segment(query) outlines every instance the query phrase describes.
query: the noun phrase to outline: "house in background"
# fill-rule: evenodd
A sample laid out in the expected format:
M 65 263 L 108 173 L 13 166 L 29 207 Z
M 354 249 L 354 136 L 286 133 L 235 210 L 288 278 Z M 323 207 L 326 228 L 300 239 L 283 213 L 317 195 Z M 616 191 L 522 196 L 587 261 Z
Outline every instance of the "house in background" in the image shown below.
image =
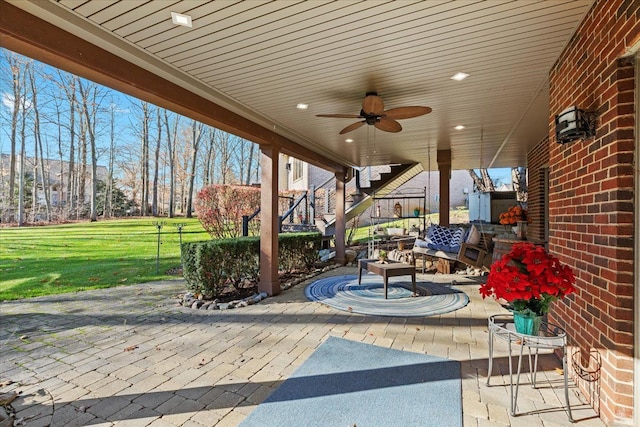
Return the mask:
M 473 180 L 467 170 L 453 170 L 449 181 L 450 201 L 449 206 L 450 210 L 462 208 L 470 209 L 469 220 L 491 223 L 497 223 L 498 215 L 517 203 L 516 197 L 511 184 L 502 183 L 491 193 L 482 193 L 475 191 Z M 283 190 L 290 190 L 298 192 L 315 190 L 318 198 L 317 204 L 320 208 L 316 213 L 316 217 L 326 214 L 333 215 L 331 202 L 335 186 L 335 175 L 321 168 L 289 156 L 281 155 L 281 162 L 279 188 Z M 439 212 L 440 177 L 438 171 L 421 171 L 394 191 L 398 194 L 409 192 L 413 194 L 422 190 L 426 196 L 426 210 L 433 213 Z M 389 173 L 391 166 L 369 166 L 361 168 L 355 168 L 360 171 L 359 179 L 361 187 L 368 187 L 381 178 L 381 174 Z M 355 177 L 346 183 L 347 206 L 353 204 L 352 195 L 357 194 L 356 181 Z M 371 214 L 373 207 L 369 206 L 364 213 L 361 223 L 366 223 Z
M 313 188 L 317 189 L 326 187 L 335 188 L 335 175 L 328 171 L 290 156 L 282 155 L 282 163 L 286 166 L 280 170 L 280 189 L 301 191 Z M 430 197 L 432 212 L 439 212 L 439 175 L 437 171 L 422 171 L 398 187 L 398 191 L 405 189 L 425 189 Z M 473 191 L 473 181 L 466 169 L 451 172 L 450 187 L 450 208 L 454 209 L 458 207 L 468 207 L 468 194 Z M 381 174 L 389 173 L 391 167 L 387 165 L 369 166 L 354 169 L 360 172 L 360 187 L 369 187 L 381 178 Z M 347 184 L 347 194 L 348 202 L 351 195 L 357 192 L 355 176 Z
M 36 159 L 31 157 L 25 157 L 24 171 L 28 181 L 27 186 L 31 187 L 35 183 L 35 197 L 33 205 L 35 218 L 46 206 L 45 190 L 49 197 L 51 207 L 56 208 L 68 207 L 69 202 L 72 197 L 77 200 L 80 193 L 85 195 L 85 203 L 88 203 L 91 190 L 91 165 L 85 165 L 85 173 L 84 188 L 80 190 L 79 170 L 81 165 L 77 164 L 73 167 L 77 170 L 73 174 L 73 181 L 70 186 L 68 181 L 69 173 L 69 162 L 51 159 L 42 159 L 46 171 L 44 176 L 46 189 L 42 186 L 42 176 L 39 170 L 40 160 L 36 166 Z M 8 186 L 8 182 L 10 170 L 10 154 L 0 154 L 0 185 Z M 99 181 L 106 182 L 108 178 L 108 168 L 98 165 L 96 173 Z M 16 175 L 20 169 L 20 158 L 16 157 Z M 11 212 L 3 212 L 3 221 L 9 220 L 6 215 L 12 216 Z

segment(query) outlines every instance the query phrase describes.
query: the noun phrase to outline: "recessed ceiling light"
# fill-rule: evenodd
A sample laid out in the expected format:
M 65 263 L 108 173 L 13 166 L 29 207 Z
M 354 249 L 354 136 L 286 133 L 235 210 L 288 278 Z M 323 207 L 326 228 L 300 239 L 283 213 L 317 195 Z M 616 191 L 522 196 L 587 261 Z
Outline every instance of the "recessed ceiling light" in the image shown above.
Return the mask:
M 461 72 L 459 72 L 457 73 L 450 78 L 457 81 L 461 81 L 463 80 L 469 76 L 469 74 Z
M 459 125 L 455 126 L 455 129 L 457 130 L 461 130 L 465 128 L 465 126 L 463 125 Z
M 302 103 L 298 103 L 296 107 L 297 109 L 304 110 L 308 109 L 309 105 L 307 104 Z
M 352 143 L 354 140 L 350 138 L 349 138 L 345 140 L 345 142 L 350 143 Z
M 192 20 L 191 16 L 174 12 L 171 12 L 171 15 L 173 24 L 178 25 L 189 27 L 192 27 Z

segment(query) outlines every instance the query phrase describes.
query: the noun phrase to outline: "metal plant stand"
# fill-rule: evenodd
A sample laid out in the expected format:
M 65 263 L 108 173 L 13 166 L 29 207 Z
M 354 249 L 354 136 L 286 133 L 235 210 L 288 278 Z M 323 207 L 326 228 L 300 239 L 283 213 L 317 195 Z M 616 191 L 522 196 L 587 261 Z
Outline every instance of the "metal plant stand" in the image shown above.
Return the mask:
M 493 357 L 493 348 L 494 336 L 508 342 L 509 356 L 510 395 L 511 399 L 510 406 L 511 415 L 516 416 L 517 401 L 523 353 L 525 346 L 529 351 L 529 369 L 532 387 L 536 388 L 536 378 L 539 350 L 549 350 L 562 349 L 563 354 L 562 358 L 564 381 L 564 392 L 569 421 L 574 422 L 569 401 L 567 363 L 567 332 L 558 326 L 543 321 L 538 335 L 529 335 L 516 332 L 512 315 L 494 315 L 489 317 L 488 323 L 489 333 L 489 359 L 487 385 L 489 384 L 492 373 Z M 515 385 L 514 389 L 512 359 L 512 343 L 520 347 Z M 532 352 L 535 348 L 535 356 L 532 364 Z

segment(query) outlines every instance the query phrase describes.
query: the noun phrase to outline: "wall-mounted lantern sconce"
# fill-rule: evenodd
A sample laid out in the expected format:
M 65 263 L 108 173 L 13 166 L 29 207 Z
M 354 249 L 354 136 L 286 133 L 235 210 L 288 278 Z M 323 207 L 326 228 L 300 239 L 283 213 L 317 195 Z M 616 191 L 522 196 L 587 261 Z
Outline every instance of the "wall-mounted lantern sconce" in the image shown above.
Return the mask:
M 566 109 L 555 117 L 556 137 L 557 142 L 562 144 L 581 139 L 586 139 L 593 138 L 596 133 L 596 124 L 597 114 L 594 112 L 587 112 L 574 106 Z

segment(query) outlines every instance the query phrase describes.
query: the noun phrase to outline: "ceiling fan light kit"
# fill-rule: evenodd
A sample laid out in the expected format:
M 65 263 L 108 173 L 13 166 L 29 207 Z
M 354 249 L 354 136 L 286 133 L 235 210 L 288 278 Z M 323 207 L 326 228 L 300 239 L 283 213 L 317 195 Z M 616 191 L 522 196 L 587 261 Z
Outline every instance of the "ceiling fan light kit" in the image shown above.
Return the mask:
M 382 131 L 396 133 L 402 131 L 402 126 L 396 120 L 412 118 L 427 114 L 433 110 L 429 107 L 419 106 L 410 106 L 394 108 L 387 110 L 384 109 L 384 103 L 381 97 L 375 92 L 367 92 L 363 101 L 361 110 L 359 115 L 347 114 L 320 114 L 316 117 L 343 118 L 349 118 L 364 119 L 348 126 L 341 130 L 339 134 L 344 134 L 359 128 L 365 124 L 372 125 L 376 128 Z

